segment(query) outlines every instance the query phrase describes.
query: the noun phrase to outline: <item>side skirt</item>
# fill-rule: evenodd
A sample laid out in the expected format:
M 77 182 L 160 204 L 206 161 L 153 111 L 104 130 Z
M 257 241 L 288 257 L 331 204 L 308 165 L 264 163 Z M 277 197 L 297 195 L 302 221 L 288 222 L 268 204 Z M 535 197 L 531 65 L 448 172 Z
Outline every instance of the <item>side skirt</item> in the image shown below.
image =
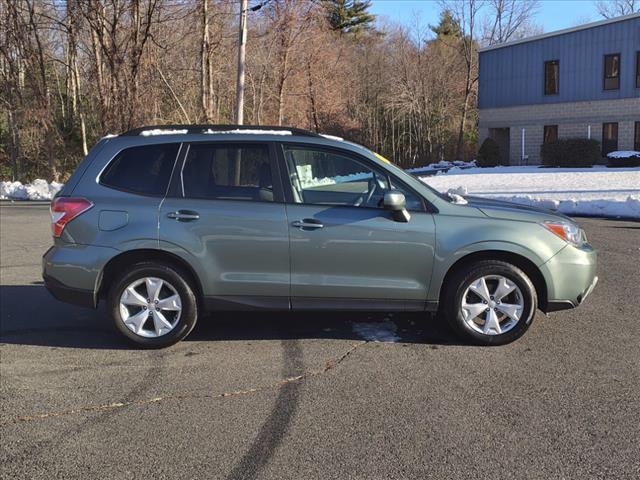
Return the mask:
M 209 296 L 204 298 L 204 304 L 207 311 L 247 311 L 266 310 L 327 311 L 387 311 L 391 312 L 400 311 L 422 311 L 433 312 L 438 310 L 438 301 L 432 301 L 387 299 L 322 298 L 316 297 L 297 297 L 290 299 L 286 297 L 258 296 Z

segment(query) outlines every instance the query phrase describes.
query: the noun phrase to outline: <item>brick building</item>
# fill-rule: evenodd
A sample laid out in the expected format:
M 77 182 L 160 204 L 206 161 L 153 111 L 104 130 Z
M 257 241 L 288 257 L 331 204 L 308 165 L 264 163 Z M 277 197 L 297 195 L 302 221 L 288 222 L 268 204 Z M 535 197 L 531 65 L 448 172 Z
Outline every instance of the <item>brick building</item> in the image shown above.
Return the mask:
M 602 142 L 603 154 L 616 150 L 640 150 L 640 14 L 633 14 L 485 48 L 480 51 L 479 68 L 479 125 L 480 143 L 489 136 L 495 139 L 500 147 L 502 157 L 512 165 L 540 163 L 540 146 L 546 141 L 571 137 L 592 138 Z

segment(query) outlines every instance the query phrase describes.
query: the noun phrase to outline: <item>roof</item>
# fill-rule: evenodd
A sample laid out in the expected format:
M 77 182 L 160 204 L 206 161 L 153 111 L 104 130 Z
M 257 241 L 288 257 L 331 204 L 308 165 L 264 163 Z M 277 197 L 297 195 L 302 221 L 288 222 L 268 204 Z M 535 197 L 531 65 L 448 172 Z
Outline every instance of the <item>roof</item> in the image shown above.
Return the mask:
M 238 125 L 236 124 L 169 124 L 167 125 L 153 125 L 136 128 L 123 133 L 121 136 L 147 136 L 181 134 L 252 134 L 275 135 L 292 135 L 318 137 L 320 135 L 311 131 L 303 129 L 279 126 Z
M 517 40 L 493 45 L 488 46 L 480 49 L 480 53 L 507 47 L 519 44 L 531 42 L 547 38 L 571 33 L 620 22 L 636 18 L 640 18 L 640 12 L 613 18 L 585 24 L 569 28 L 542 34 Z

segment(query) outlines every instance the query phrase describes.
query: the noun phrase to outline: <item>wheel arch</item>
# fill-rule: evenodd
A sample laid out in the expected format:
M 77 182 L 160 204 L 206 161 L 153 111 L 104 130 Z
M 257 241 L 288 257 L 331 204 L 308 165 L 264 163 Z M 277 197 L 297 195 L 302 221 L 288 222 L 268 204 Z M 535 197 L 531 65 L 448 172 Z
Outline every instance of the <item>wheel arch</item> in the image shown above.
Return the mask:
M 524 256 L 513 252 L 502 250 L 482 250 L 465 255 L 454 262 L 447 271 L 441 283 L 439 295 L 439 303 L 443 305 L 444 296 L 446 292 L 446 287 L 447 283 L 455 273 L 471 263 L 484 260 L 497 260 L 509 263 L 521 269 L 531 280 L 535 288 L 538 299 L 538 308 L 545 312 L 548 300 L 548 288 L 547 283 L 540 269 L 531 260 Z
M 98 281 L 98 298 L 105 298 L 108 292 L 108 288 L 121 270 L 127 266 L 142 261 L 155 261 L 170 265 L 183 271 L 189 276 L 189 280 L 195 291 L 196 298 L 200 301 L 202 300 L 203 289 L 198 275 L 188 262 L 175 254 L 162 250 L 144 248 L 125 251 L 111 258 L 103 268 Z

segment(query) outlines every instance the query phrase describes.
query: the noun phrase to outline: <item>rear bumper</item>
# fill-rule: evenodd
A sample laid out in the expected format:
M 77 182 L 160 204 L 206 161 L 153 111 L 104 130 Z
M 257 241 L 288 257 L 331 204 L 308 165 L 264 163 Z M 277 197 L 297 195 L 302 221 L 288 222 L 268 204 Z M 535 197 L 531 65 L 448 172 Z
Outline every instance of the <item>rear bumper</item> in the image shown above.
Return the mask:
M 547 304 L 543 310 L 547 313 L 577 307 L 587 298 L 598 283 L 597 270 L 597 252 L 588 245 L 582 248 L 576 248 L 572 246 L 567 246 L 541 267 L 547 283 Z
M 50 293 L 58 300 L 68 303 L 89 308 L 96 308 L 97 304 L 96 298 L 94 291 L 72 288 L 45 274 L 43 274 L 43 278 L 45 286 Z
M 44 255 L 42 259 L 42 274 L 45 285 L 54 297 L 62 301 L 86 307 L 96 308 L 98 301 L 98 288 L 101 274 L 108 261 L 120 252 L 112 248 L 72 244 L 63 244 L 51 247 Z

